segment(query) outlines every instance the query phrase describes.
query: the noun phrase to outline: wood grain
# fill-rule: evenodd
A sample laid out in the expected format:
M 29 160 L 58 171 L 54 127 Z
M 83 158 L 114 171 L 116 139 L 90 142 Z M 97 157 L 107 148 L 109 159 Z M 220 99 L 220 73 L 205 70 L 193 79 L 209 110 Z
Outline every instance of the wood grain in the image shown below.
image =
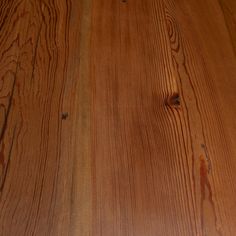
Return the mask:
M 235 54 L 236 52 L 236 2 L 231 0 L 224 1 L 220 0 L 219 1 L 219 3 L 221 7 L 223 14 L 225 22 L 229 32 L 230 38 L 231 36 L 232 45 L 234 49 Z
M 74 68 L 79 64 L 79 45 L 80 23 L 82 11 L 81 3 L 76 3 L 56 1 L 12 1 L 12 7 L 9 1 L 0 7 L 6 12 L 6 16 L 2 15 L 1 19 L 6 19 L 0 34 L 2 38 L 1 49 L 2 61 L 1 80 L 3 85 L 1 91 L 2 121 L 4 134 L 2 140 L 1 159 L 3 163 L 1 175 L 0 228 L 0 235 L 69 235 L 73 228 L 72 220 L 74 213 L 72 198 L 75 183 L 73 179 L 74 173 L 75 148 L 73 132 L 76 125 L 75 114 L 77 110 L 77 101 L 75 101 L 78 73 Z M 68 114 L 66 119 L 62 118 L 64 113 Z
M 136 236 L 208 235 L 212 236 L 235 235 L 236 229 L 236 148 L 235 92 L 236 86 L 236 26 L 235 22 L 236 6 L 233 0 L 125 0 L 115 1 L 95 0 L 69 1 L 51 0 L 47 1 L 17 0 L 7 0 L 0 3 L 0 231 L 2 236 L 23 235 Z

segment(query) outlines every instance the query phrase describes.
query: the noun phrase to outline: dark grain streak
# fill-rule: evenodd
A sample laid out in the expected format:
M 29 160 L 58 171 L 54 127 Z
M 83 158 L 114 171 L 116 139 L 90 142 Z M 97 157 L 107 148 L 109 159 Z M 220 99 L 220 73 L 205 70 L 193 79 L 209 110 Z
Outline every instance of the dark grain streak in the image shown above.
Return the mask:
M 8 153 L 7 161 L 5 170 L 4 171 L 3 175 L 0 179 L 0 194 L 2 193 L 5 185 L 6 179 L 10 165 L 11 160 L 12 156 L 13 144 L 14 146 L 15 139 L 16 127 L 15 125 L 13 132 L 12 140 L 10 145 L 10 149 Z
M 32 73 L 30 79 L 31 83 L 34 77 L 36 62 L 37 55 L 38 49 L 40 39 L 41 29 L 42 31 L 42 26 L 43 22 L 41 22 L 40 25 L 39 30 L 37 36 L 35 47 L 32 59 Z
M 208 164 L 208 173 L 209 175 L 212 169 L 211 159 L 210 159 L 209 155 L 208 150 L 205 144 L 201 144 L 202 149 L 203 148 L 205 155 L 206 160 Z

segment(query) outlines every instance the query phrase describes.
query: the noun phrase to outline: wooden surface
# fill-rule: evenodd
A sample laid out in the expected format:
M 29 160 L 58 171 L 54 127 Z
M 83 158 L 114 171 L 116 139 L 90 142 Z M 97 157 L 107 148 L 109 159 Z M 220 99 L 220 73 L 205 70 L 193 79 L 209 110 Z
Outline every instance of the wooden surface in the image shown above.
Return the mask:
M 0 4 L 0 236 L 44 235 L 81 236 L 146 236 L 235 235 L 236 231 L 236 41 L 236 5 L 234 0 L 92 0 L 38 0 L 2 0 Z

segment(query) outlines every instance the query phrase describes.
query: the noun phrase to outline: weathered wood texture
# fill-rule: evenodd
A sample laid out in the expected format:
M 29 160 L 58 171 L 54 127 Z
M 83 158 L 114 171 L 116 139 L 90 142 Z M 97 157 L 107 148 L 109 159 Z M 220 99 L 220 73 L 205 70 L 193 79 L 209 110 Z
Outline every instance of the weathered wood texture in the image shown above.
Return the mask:
M 0 2 L 0 236 L 27 235 L 132 236 L 235 235 L 236 229 L 236 102 L 236 6 L 233 0 L 122 0 L 118 1 L 106 0 L 47 0 L 5 0 Z

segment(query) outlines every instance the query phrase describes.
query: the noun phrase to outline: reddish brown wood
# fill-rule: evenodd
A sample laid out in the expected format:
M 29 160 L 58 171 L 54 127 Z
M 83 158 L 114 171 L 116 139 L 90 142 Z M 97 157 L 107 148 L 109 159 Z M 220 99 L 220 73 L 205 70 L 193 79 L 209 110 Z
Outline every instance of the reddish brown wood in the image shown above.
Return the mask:
M 95 0 L 69 1 L 51 0 L 47 1 L 7 0 L 0 2 L 0 235 L 6 236 L 19 235 L 52 235 L 107 236 L 206 235 L 235 235 L 236 229 L 236 148 L 235 93 L 236 85 L 235 22 L 236 6 L 232 0 L 125 0 L 115 1 Z

